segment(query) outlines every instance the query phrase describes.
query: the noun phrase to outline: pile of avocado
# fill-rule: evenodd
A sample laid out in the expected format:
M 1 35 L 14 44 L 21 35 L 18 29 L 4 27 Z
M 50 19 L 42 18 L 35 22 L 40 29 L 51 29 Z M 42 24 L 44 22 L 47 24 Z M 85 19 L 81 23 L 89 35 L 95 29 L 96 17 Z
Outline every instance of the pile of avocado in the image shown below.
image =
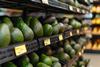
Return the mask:
M 82 56 L 80 56 L 77 62 L 75 64 L 74 63 L 72 67 L 87 67 L 88 63 L 89 65 L 90 60 L 88 59 L 86 59 Z
M 44 47 L 46 48 L 42 50 L 45 52 L 40 53 L 36 53 L 34 52 L 27 55 L 25 55 L 17 59 L 16 59 L 14 63 L 12 62 L 8 62 L 2 65 L 1 67 L 62 67 L 62 63 L 59 62 L 69 62 L 77 53 L 78 55 L 78 53 L 81 49 L 82 45 L 79 45 L 76 41 L 72 40 L 65 40 L 62 44 L 64 45 L 58 44 L 54 44 L 59 46 L 55 49 L 54 48 L 53 50 L 51 46 Z M 82 40 L 85 41 L 85 39 L 81 38 L 79 38 L 78 41 Z M 80 65 L 79 67 L 81 67 Z
M 2 19 L 0 23 L 0 48 L 2 48 L 7 47 L 11 42 L 11 44 L 16 43 L 20 43 L 26 41 L 31 41 L 35 38 L 41 37 L 44 36 L 49 36 L 53 34 L 57 34 L 61 31 L 61 33 L 63 29 L 61 30 L 62 27 L 61 25 L 60 27 L 61 24 L 58 23 L 57 20 L 55 20 L 51 23 L 50 24 L 48 23 L 42 24 L 37 17 L 34 18 L 30 16 L 28 17 L 26 18 L 28 19 L 24 19 L 21 17 L 13 17 L 13 19 L 9 19 L 11 18 L 4 16 L 6 17 L 2 17 Z M 64 26 L 62 23 L 63 27 L 65 27 Z

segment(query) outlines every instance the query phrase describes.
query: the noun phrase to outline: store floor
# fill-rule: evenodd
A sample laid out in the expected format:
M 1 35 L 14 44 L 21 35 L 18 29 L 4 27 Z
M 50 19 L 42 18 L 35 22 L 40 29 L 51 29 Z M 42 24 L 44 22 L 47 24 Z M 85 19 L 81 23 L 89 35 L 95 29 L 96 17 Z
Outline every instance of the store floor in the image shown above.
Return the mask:
M 86 58 L 89 58 L 90 59 L 90 63 L 89 63 L 88 67 L 100 67 L 100 54 L 91 54 L 87 53 L 89 54 L 84 54 L 85 59 Z

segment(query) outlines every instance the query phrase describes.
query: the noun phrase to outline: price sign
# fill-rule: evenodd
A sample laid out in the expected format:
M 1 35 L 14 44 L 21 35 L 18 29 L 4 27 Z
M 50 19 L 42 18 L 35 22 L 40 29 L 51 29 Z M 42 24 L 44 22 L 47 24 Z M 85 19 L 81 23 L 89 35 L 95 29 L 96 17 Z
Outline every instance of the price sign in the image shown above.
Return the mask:
M 72 32 L 70 32 L 70 36 L 74 35 L 72 33 Z
M 78 56 L 82 56 L 82 53 L 81 52 L 77 53 L 80 55 Z
M 15 47 L 15 52 L 16 56 L 18 56 L 27 52 L 27 50 L 25 44 L 23 44 L 23 45 Z
M 69 6 L 69 9 L 73 11 L 73 7 L 71 6 Z
M 59 40 L 62 41 L 63 39 L 63 35 L 61 33 L 59 36 Z
M 77 8 L 77 12 L 80 12 L 80 10 L 81 9 Z
M 85 13 L 85 10 L 82 10 L 83 13 Z
M 48 0 L 42 0 L 42 3 L 47 4 L 49 4 Z
M 44 41 L 44 44 L 45 46 L 50 45 L 51 41 L 50 43 L 50 38 L 46 38 Z
M 85 45 L 83 48 L 84 49 L 86 49 Z
M 79 30 L 75 30 L 77 31 L 77 35 L 78 34 L 81 32 Z

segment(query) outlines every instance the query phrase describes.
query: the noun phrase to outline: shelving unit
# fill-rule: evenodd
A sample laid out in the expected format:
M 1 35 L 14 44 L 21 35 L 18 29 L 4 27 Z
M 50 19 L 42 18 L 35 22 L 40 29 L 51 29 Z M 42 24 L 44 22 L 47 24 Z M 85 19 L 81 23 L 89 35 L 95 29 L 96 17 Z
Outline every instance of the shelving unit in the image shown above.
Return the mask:
M 72 14 L 70 13 L 77 14 L 82 14 L 89 13 L 89 10 L 77 8 L 78 7 L 74 7 L 70 5 L 62 3 L 58 1 L 54 1 L 54 2 L 51 0 L 49 0 L 51 1 L 46 4 L 39 1 L 40 2 L 35 1 L 23 3 L 22 1 L 22 3 L 9 1 L 3 1 L 1 0 L 0 3 L 0 7 L 9 8 L 19 9 L 24 10 L 28 10 L 30 12 L 31 10 L 31 12 L 40 10 L 39 11 L 39 12 L 42 11 L 43 12 L 48 11 L 56 13 L 56 12 L 61 13 L 68 13 Z M 19 6 L 20 6 L 20 7 L 19 8 Z M 28 9 L 25 9 L 26 8 Z M 34 11 L 34 9 L 35 9 L 35 10 Z
M 32 52 L 38 51 L 38 50 L 47 46 L 50 46 L 54 44 L 62 41 L 74 36 L 81 35 L 85 35 L 84 29 L 83 28 L 85 27 L 83 27 L 79 29 L 73 29 L 67 30 L 64 32 L 59 34 L 46 37 L 42 37 L 34 39 L 33 41 L 29 41 L 21 43 L 13 44 L 5 48 L 0 48 L 0 65 L 7 62 L 14 60 L 24 55 L 28 54 Z M 50 12 L 51 13 L 57 13 L 70 14 L 77 15 L 75 14 L 79 15 L 83 15 L 90 12 L 88 9 L 76 7 L 68 4 L 63 3 L 59 1 L 50 0 L 46 2 L 40 0 L 28 1 L 29 2 L 25 1 L 27 2 L 23 1 L 16 1 L 4 0 L 0 0 L 0 8 L 18 9 L 19 10 L 23 11 L 23 15 L 25 15 L 35 12 L 44 12 L 46 14 Z M 63 62 L 65 63 L 61 62 L 62 63 L 64 64 L 64 67 L 71 67 L 79 58 L 80 57 L 79 54 L 77 55 L 75 55 L 71 60 L 66 63 L 67 62 Z
M 75 31 L 77 32 L 75 33 L 75 32 L 74 33 L 72 29 L 72 31 L 70 31 L 69 33 L 69 31 L 59 35 L 55 35 L 53 36 L 40 38 L 36 40 L 34 40 L 31 42 L 27 42 L 18 44 L 12 45 L 6 48 L 0 48 L 0 64 L 1 64 L 14 59 L 21 56 L 35 51 L 39 50 L 39 49 L 44 47 L 50 45 L 51 45 L 60 41 L 62 40 L 60 39 L 64 40 L 70 37 L 77 35 L 82 35 L 82 31 L 84 35 L 84 33 L 81 29 L 79 33 L 78 34 L 77 31 L 78 30 L 74 30 Z M 16 47 L 19 47 L 19 50 L 21 45 L 23 48 L 23 44 L 25 47 L 26 48 L 21 50 L 25 50 L 20 53 L 20 55 L 16 55 L 17 51 L 16 53 Z M 50 41 L 50 43 L 49 44 L 47 43 L 48 44 L 44 43 L 48 38 Z M 70 35 L 70 33 L 71 32 L 72 32 L 72 35 Z M 62 38 L 58 36 L 61 36 L 62 34 Z M 26 52 L 23 52 L 25 51 L 26 49 Z M 68 34 L 69 34 L 69 35 L 68 36 Z

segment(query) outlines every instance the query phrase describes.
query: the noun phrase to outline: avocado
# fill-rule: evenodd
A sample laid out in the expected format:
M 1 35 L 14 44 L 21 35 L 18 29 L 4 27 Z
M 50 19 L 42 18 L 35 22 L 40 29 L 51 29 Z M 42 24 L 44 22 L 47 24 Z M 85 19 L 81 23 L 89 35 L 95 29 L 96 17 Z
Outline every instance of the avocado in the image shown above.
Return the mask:
M 43 29 L 42 25 L 38 19 L 39 18 L 32 18 L 30 22 L 30 26 L 33 31 L 34 31 L 35 37 L 39 37 L 43 36 Z
M 40 62 L 39 62 L 36 67 L 52 67 L 44 63 Z
M 66 61 L 69 61 L 70 60 L 70 56 L 66 53 L 64 53 L 64 57 Z
M 0 48 L 3 48 L 8 46 L 11 40 L 11 37 L 10 34 L 11 36 L 10 31 L 8 25 L 4 23 L 1 23 L 0 26 Z
M 50 57 L 49 57 L 44 54 L 42 54 L 40 59 L 41 61 L 42 62 L 50 66 L 52 65 L 52 61 Z
M 3 66 L 4 67 L 18 67 L 12 62 L 6 62 L 8 63 L 4 63 Z
M 25 66 L 23 67 L 32 67 L 34 66 L 30 63 L 29 63 Z
M 18 61 L 18 65 L 21 67 L 24 67 L 28 65 L 30 61 L 28 57 L 28 56 L 25 55 L 25 56 L 20 57 Z
M 57 62 L 59 62 L 59 59 L 55 57 L 51 56 L 50 57 L 52 61 L 52 63 Z
M 62 67 L 60 63 L 58 62 L 54 62 L 52 65 L 52 67 Z
M 12 43 L 19 43 L 24 41 L 24 37 L 21 31 L 19 31 L 21 30 L 17 28 L 13 28 L 13 30 L 11 32 L 11 39 Z
M 10 18 L 8 17 L 3 17 L 2 22 L 8 25 L 10 32 L 13 28 L 13 24 Z
M 15 21 L 16 19 L 16 27 L 18 27 L 22 32 L 24 36 L 26 42 L 27 41 L 32 41 L 34 37 L 34 33 L 30 27 L 25 23 L 24 22 L 22 18 L 20 17 L 16 17 Z
M 69 53 L 69 54 L 72 59 L 75 55 L 76 52 L 73 48 Z
M 67 53 L 69 53 L 72 49 L 71 45 L 67 44 L 65 45 L 64 46 L 64 51 Z
M 35 66 L 39 61 L 39 57 L 36 53 L 32 53 L 30 54 L 29 55 L 30 60 L 31 58 L 30 62 Z
M 43 25 L 44 36 L 48 36 L 52 35 L 53 29 L 52 25 L 48 24 L 44 24 L 46 25 Z

